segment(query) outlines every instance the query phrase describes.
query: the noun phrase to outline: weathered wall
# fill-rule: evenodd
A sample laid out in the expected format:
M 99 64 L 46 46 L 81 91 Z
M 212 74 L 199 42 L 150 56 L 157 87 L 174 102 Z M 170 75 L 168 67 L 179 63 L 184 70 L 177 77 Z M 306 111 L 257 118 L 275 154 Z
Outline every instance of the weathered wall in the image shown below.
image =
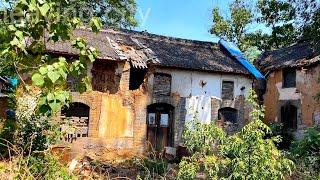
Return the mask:
M 301 69 L 297 69 L 296 76 L 296 88 L 282 88 L 282 70 L 279 70 L 271 72 L 267 79 L 267 87 L 266 92 L 264 96 L 264 104 L 266 108 L 266 114 L 265 119 L 269 122 L 281 122 L 281 106 L 284 102 L 289 101 L 293 103 L 298 109 L 298 129 L 311 126 L 316 123 L 319 123 L 320 119 L 320 104 L 316 101 L 315 97 L 318 92 L 320 92 L 320 84 L 318 83 L 318 79 L 320 76 L 320 70 L 319 66 L 305 68 Z
M 234 81 L 234 97 L 237 97 L 241 95 L 247 96 L 248 91 L 252 86 L 252 81 L 250 78 L 240 75 L 218 74 L 202 72 L 191 71 L 172 69 L 160 69 L 156 72 L 171 74 L 172 78 L 172 85 L 171 90 L 172 94 L 178 95 L 181 97 L 187 98 L 186 101 L 187 116 L 186 119 L 189 120 L 193 118 L 196 113 L 200 120 L 207 122 L 215 119 L 215 117 L 211 117 L 211 98 L 221 100 L 222 81 Z M 233 101 L 228 106 L 234 107 Z M 242 86 L 246 89 L 241 90 Z M 150 78 L 151 83 L 153 78 Z
M 96 70 L 108 65 L 107 61 L 100 67 L 92 66 L 92 77 L 97 79 L 93 80 L 94 84 L 94 89 L 104 91 L 102 92 L 95 91 L 83 94 L 73 93 L 73 102 L 82 102 L 90 107 L 89 134 L 89 138 L 78 138 L 75 142 L 71 144 L 72 148 L 73 157 L 80 153 L 95 156 L 100 159 L 118 159 L 128 158 L 146 152 L 146 142 L 147 126 L 146 122 L 147 112 L 147 106 L 156 103 L 166 103 L 175 107 L 174 111 L 173 128 L 174 146 L 178 146 L 181 142 L 181 137 L 184 125 L 186 120 L 190 120 L 196 113 L 205 123 L 218 118 L 218 109 L 222 107 L 232 107 L 239 110 L 239 115 L 242 119 L 242 123 L 248 119 L 248 109 L 244 102 L 248 91 L 252 86 L 252 79 L 245 76 L 237 75 L 219 74 L 173 69 L 165 69 L 153 68 L 149 69 L 144 82 L 139 89 L 133 91 L 129 90 L 129 83 L 130 67 L 129 63 L 120 63 L 116 65 L 113 63 L 101 73 Z M 221 100 L 221 85 L 223 80 L 229 80 L 234 81 L 234 99 L 226 101 Z M 171 84 L 158 82 L 154 85 L 154 73 L 163 73 L 171 75 Z M 160 96 L 153 92 L 158 84 L 162 86 L 171 86 L 171 92 Z M 99 78 L 113 80 L 112 85 L 106 85 L 107 81 L 99 81 Z M 163 87 L 160 89 L 167 89 L 167 87 Z
M 218 110 L 223 107 L 231 107 L 238 110 L 239 126 L 242 126 L 249 118 L 249 107 L 245 102 L 245 98 L 248 94 L 248 90 L 252 87 L 252 79 L 248 77 L 240 75 L 236 75 L 191 71 L 185 70 L 161 68 L 156 70 L 157 73 L 163 73 L 171 75 L 171 96 L 167 97 L 153 97 L 152 102 L 155 103 L 167 103 L 172 105 L 175 107 L 174 118 L 174 145 L 176 146 L 181 143 L 181 137 L 185 121 L 188 121 L 194 118 L 195 116 L 200 120 L 207 123 L 218 119 Z M 222 81 L 234 81 L 234 100 L 222 100 L 221 95 Z M 153 86 L 158 85 L 152 83 L 154 82 L 153 75 L 151 75 L 148 81 L 151 91 Z M 240 89 L 244 87 L 244 90 Z
M 74 142 L 69 145 L 72 147 L 72 158 L 80 154 L 86 154 L 104 160 L 129 158 L 133 156 L 144 152 L 144 148 L 146 129 L 146 107 L 147 105 L 146 94 L 142 86 L 139 90 L 129 91 L 129 79 L 130 67 L 129 63 L 119 63 L 116 66 L 112 61 L 110 66 L 100 73 L 96 70 L 110 65 L 106 62 L 102 64 L 95 64 L 92 68 L 92 78 L 98 78 L 94 80 L 94 90 L 97 89 L 104 92 L 94 91 L 82 94 L 77 93 L 73 93 L 73 102 L 80 102 L 90 106 L 89 127 L 89 138 L 79 138 Z M 99 81 L 99 78 L 106 79 L 112 79 L 112 85 L 107 85 L 108 81 Z

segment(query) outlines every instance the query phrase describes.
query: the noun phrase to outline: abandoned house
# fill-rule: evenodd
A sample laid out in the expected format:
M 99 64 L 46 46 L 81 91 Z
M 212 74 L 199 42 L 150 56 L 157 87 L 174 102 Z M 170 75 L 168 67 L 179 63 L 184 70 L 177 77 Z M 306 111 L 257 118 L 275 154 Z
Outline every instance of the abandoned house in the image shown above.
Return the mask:
M 266 91 L 263 97 L 266 110 L 265 119 L 269 122 L 281 122 L 286 129 L 292 130 L 299 137 L 303 129 L 320 123 L 320 105 L 317 99 L 317 95 L 320 91 L 319 76 L 320 78 L 320 55 L 319 51 L 315 50 L 314 45 L 309 43 L 301 43 L 295 45 L 277 50 L 265 52 L 261 56 L 255 63 L 256 67 L 266 74 L 267 83 L 266 87 Z
M 145 153 L 150 146 L 157 150 L 166 149 L 174 155 L 174 147 L 181 145 L 181 137 L 185 122 L 196 118 L 205 123 L 218 120 L 230 122 L 232 130 L 240 127 L 248 121 L 250 108 L 245 101 L 248 91 L 253 85 L 255 78 L 246 67 L 242 65 L 220 45 L 216 43 L 196 41 L 155 35 L 144 32 L 104 30 L 97 34 L 85 29 L 79 29 L 74 32 L 76 36 L 86 39 L 90 45 L 100 50 L 99 58 L 89 67 L 88 74 L 92 79 L 93 91 L 81 94 L 77 92 L 72 92 L 73 102 L 68 109 L 62 109 L 61 117 L 69 117 L 77 127 L 75 132 L 68 135 L 65 140 L 69 142 L 72 153 L 89 153 L 104 159 L 127 158 Z M 48 53 L 65 56 L 71 59 L 79 53 L 71 47 L 70 42 L 60 42 L 55 44 L 48 44 L 47 49 Z M 69 78 L 70 90 L 75 91 L 73 86 L 76 79 Z

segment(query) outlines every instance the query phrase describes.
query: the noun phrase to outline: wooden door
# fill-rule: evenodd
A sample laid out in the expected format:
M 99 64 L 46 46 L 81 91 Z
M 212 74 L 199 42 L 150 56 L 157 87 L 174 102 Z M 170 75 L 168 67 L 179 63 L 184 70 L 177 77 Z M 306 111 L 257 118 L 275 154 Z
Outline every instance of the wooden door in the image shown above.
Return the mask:
M 173 135 L 172 126 L 172 120 L 173 108 L 171 105 L 165 104 L 154 104 L 149 106 L 148 106 L 147 127 L 148 125 L 147 134 L 147 139 L 148 141 L 155 151 L 161 151 L 164 147 L 171 146 L 172 146 L 172 133 Z

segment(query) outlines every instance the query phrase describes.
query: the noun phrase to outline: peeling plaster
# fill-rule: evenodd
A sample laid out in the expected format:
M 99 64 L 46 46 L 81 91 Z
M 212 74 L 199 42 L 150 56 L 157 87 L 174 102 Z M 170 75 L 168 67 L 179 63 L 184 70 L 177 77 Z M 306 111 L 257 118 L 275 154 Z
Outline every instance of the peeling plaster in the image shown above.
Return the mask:
M 297 89 L 295 88 L 282 88 L 282 82 L 278 83 L 277 82 L 276 86 L 279 93 L 279 100 L 297 100 L 301 99 L 301 93 L 297 92 Z

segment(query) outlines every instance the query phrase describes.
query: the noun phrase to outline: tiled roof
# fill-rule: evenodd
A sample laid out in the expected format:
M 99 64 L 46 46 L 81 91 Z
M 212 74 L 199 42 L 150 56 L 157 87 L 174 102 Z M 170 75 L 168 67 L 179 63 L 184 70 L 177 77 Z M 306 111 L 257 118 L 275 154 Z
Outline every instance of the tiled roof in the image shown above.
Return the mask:
M 130 60 L 134 66 L 144 68 L 150 63 L 158 66 L 206 71 L 231 73 L 250 74 L 238 61 L 234 59 L 221 47 L 216 43 L 182 39 L 151 34 L 146 32 L 141 32 L 125 30 L 118 30 L 106 29 L 96 34 L 87 29 L 78 29 L 73 32 L 76 37 L 81 37 L 87 40 L 90 46 L 97 48 L 100 52 L 99 59 L 106 60 Z M 77 50 L 71 47 L 71 43 L 66 41 L 48 45 L 46 49 L 50 52 L 60 53 L 74 55 L 78 54 Z
M 276 50 L 264 52 L 254 63 L 260 70 L 265 72 L 283 68 L 294 67 L 298 67 L 309 66 L 314 64 L 320 62 L 320 52 L 317 44 L 315 43 L 310 43 L 304 42 L 306 43 L 302 43 L 296 44 L 292 46 L 283 48 Z

